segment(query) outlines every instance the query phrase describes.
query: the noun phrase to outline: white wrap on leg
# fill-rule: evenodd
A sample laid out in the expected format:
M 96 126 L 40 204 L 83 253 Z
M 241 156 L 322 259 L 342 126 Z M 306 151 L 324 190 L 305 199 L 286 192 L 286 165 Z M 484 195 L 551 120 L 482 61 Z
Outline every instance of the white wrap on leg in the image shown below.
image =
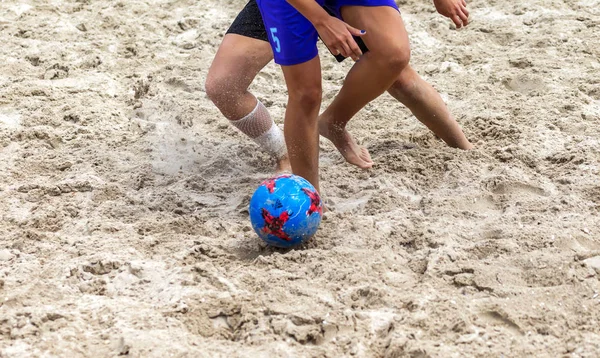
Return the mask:
M 280 158 L 287 154 L 287 150 L 283 133 L 272 119 L 268 111 L 262 103 L 257 100 L 257 104 L 253 111 L 241 119 L 230 122 L 242 132 L 252 139 L 265 150 L 278 158 Z
M 271 128 L 266 132 L 258 137 L 252 139 L 263 148 L 268 151 L 274 155 L 279 159 L 287 154 L 287 150 L 285 141 L 283 133 L 279 127 L 273 122 Z

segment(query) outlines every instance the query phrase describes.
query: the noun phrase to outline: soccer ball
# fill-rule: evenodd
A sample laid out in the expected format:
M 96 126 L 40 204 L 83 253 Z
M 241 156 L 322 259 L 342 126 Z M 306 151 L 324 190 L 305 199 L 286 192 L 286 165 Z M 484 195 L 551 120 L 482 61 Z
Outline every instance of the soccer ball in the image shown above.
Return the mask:
M 282 248 L 289 248 L 300 244 L 311 238 L 316 232 L 321 221 L 323 208 L 320 197 L 314 186 L 302 177 L 295 175 L 281 175 L 265 181 L 258 187 L 251 198 L 249 207 L 250 219 L 254 230 L 267 244 Z

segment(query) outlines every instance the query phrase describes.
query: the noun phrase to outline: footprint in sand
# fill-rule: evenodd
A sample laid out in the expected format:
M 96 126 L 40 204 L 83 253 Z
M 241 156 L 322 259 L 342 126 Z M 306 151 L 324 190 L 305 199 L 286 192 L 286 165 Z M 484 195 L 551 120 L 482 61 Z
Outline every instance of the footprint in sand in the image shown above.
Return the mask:
M 521 75 L 508 79 L 506 79 L 502 82 L 507 89 L 525 94 L 535 91 L 541 91 L 545 90 L 546 86 L 541 77 L 530 75 L 524 74 L 526 75 Z
M 500 182 L 493 185 L 491 189 L 492 193 L 502 195 L 514 195 L 518 196 L 529 195 L 542 196 L 547 197 L 551 194 L 539 187 L 519 182 Z
M 490 195 L 485 196 L 474 197 L 461 197 L 457 198 L 455 204 L 456 208 L 460 210 L 491 214 L 497 214 L 501 213 L 502 209 L 494 200 L 494 198 Z
M 524 332 L 520 326 L 511 319 L 510 319 L 506 313 L 502 313 L 495 310 L 490 310 L 480 313 L 478 316 L 481 320 L 490 325 L 498 325 L 503 326 L 510 332 L 515 335 L 519 336 L 523 336 Z

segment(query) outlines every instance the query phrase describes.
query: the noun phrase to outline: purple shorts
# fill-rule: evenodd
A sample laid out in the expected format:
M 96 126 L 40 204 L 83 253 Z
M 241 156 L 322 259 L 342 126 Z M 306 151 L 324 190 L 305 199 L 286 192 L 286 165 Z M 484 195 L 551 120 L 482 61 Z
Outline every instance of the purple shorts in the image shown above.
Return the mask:
M 313 59 L 318 55 L 317 43 L 318 33 L 312 24 L 307 19 L 285 0 L 256 0 L 258 4 L 276 63 L 283 66 L 290 66 L 300 64 Z M 340 8 L 344 6 L 388 6 L 398 9 L 394 0 L 314 0 L 320 5 L 328 9 L 339 18 L 341 18 Z

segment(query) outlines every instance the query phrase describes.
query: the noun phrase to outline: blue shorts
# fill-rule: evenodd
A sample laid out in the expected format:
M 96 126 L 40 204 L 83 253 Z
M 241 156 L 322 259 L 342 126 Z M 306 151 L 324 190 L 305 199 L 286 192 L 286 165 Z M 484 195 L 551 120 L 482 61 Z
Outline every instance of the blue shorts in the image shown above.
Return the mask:
M 341 8 L 345 6 L 363 6 L 367 7 L 380 6 L 388 6 L 393 8 L 399 11 L 397 6 L 395 0 L 326 0 L 324 6 L 329 9 L 331 13 L 332 13 L 339 18 L 342 19 L 341 12 Z
M 307 19 L 285 0 L 256 0 L 263 18 L 268 37 L 273 51 L 275 63 L 284 66 L 290 66 L 300 64 L 313 59 L 318 55 L 317 43 L 318 33 L 312 24 Z M 394 0 L 315 0 L 319 5 L 324 6 L 341 19 L 340 9 L 344 6 L 390 6 L 398 10 Z

